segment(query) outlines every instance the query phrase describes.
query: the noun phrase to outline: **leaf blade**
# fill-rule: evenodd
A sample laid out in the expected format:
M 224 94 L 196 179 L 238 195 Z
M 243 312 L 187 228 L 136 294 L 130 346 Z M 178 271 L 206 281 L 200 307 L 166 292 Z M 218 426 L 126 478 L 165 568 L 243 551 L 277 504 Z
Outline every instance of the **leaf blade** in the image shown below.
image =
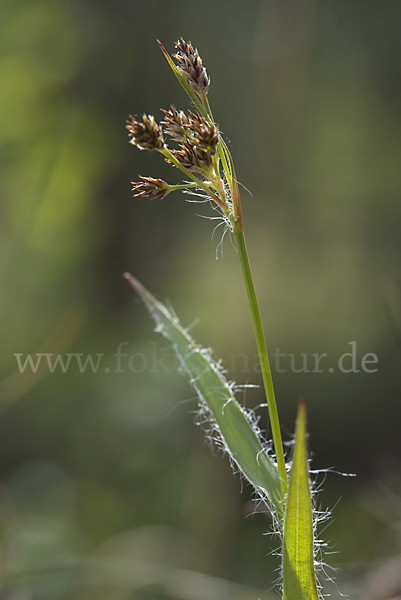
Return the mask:
M 198 346 L 167 308 L 159 302 L 131 275 L 126 273 L 125 277 L 141 298 L 156 322 L 158 330 L 170 341 L 181 363 L 182 368 L 187 374 L 200 399 L 200 406 L 206 404 L 222 437 L 225 449 L 240 468 L 245 477 L 270 501 L 275 510 L 278 520 L 282 521 L 283 506 L 278 469 L 267 453 L 244 411 L 233 395 L 232 388 L 223 375 L 218 365 L 211 359 L 210 352 Z
M 293 460 L 285 511 L 283 550 L 283 600 L 318 600 L 319 596 L 314 565 L 314 535 L 312 505 L 307 456 L 306 429 L 306 407 L 304 401 L 300 401 L 298 409 Z

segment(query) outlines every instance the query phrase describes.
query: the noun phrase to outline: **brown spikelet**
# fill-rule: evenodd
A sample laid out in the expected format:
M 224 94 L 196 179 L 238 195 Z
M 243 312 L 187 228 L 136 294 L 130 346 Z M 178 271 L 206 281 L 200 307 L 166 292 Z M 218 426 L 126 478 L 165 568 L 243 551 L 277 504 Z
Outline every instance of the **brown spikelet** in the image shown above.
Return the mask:
M 206 96 L 208 93 L 210 83 L 210 79 L 207 74 L 206 69 L 203 67 L 202 60 L 199 55 L 197 50 L 192 46 L 191 42 L 185 42 L 182 37 L 175 45 L 177 52 L 174 56 L 176 59 L 182 76 L 184 77 L 188 84 L 197 94 Z
M 217 146 L 219 139 L 218 129 L 214 123 L 209 123 L 198 113 L 194 114 L 190 113 L 191 125 L 191 130 L 193 135 L 191 143 L 201 150 L 208 153 L 212 156 L 216 153 Z
M 161 109 L 165 116 L 165 121 L 162 121 L 162 124 L 165 125 L 165 132 L 173 139 L 177 141 L 181 141 L 190 134 L 188 133 L 187 129 L 190 125 L 190 121 L 183 111 L 179 111 L 172 105 L 169 111 Z
M 203 150 L 195 145 L 194 146 L 193 139 L 189 139 L 182 142 L 179 150 L 170 150 L 171 154 L 188 170 L 200 172 L 206 175 L 213 163 L 212 158 L 212 154 Z M 165 159 L 170 163 L 169 159 Z
M 143 150 L 161 150 L 165 147 L 162 129 L 155 121 L 154 116 L 143 114 L 142 121 L 130 115 L 126 122 L 126 126 L 129 132 L 130 142 Z
M 153 198 L 164 198 L 171 190 L 170 186 L 166 182 L 162 180 L 149 177 L 140 176 L 143 181 L 141 182 L 132 182 L 134 194 L 134 196 L 146 197 Z

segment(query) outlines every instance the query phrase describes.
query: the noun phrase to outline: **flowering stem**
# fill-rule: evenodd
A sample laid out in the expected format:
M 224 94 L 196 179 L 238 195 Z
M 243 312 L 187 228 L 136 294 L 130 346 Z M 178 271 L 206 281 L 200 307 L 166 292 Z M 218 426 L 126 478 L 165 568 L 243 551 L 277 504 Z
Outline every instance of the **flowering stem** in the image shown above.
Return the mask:
M 187 176 L 195 182 L 197 186 L 204 190 L 214 201 L 221 209 L 225 214 L 227 210 L 227 206 L 225 202 L 220 199 L 217 195 L 213 193 L 212 189 L 204 182 L 197 177 L 189 170 L 180 163 L 174 156 L 167 147 L 162 148 L 164 149 L 158 151 L 162 154 L 167 158 Z
M 277 408 L 272 378 L 263 329 L 254 285 L 247 251 L 243 229 L 240 223 L 234 223 L 233 230 L 236 244 L 238 251 L 252 318 L 263 380 L 267 402 L 278 468 L 280 479 L 281 490 L 283 499 L 287 492 L 287 475 L 281 434 Z

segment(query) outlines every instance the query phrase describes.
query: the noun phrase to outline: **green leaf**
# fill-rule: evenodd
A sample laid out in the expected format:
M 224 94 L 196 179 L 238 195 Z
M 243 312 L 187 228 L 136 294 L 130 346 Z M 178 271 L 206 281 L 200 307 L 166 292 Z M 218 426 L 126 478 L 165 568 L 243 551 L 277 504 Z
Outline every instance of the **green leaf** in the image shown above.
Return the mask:
M 283 600 L 318 600 L 319 596 L 314 566 L 314 533 L 311 494 L 307 457 L 306 430 L 306 408 L 305 403 L 302 399 L 299 404 L 296 427 L 294 451 L 285 513 L 283 551 Z
M 195 343 L 173 314 L 150 294 L 132 275 L 126 273 L 125 276 L 131 285 L 138 293 L 156 322 L 157 330 L 165 336 L 172 345 L 179 359 L 183 370 L 187 375 L 191 384 L 198 393 L 200 409 L 210 421 L 213 437 L 219 437 L 218 442 L 226 450 L 245 476 L 255 487 L 258 491 L 270 501 L 276 512 L 278 520 L 282 521 L 282 497 L 280 489 L 280 481 L 276 464 L 271 460 L 246 414 L 233 395 L 232 388 L 223 375 L 221 368 L 211 357 L 211 353 Z

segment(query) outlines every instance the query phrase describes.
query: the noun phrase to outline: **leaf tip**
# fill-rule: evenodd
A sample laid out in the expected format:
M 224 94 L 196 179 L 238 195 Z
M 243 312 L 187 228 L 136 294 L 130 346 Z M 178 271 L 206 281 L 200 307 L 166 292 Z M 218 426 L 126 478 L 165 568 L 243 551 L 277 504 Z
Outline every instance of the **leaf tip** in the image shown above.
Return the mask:
M 303 415 L 306 415 L 306 402 L 304 398 L 300 398 L 298 401 L 298 407 L 299 411 L 303 413 Z
M 170 55 L 168 53 L 167 51 L 163 45 L 160 41 L 160 40 L 157 39 L 157 42 L 161 50 L 166 57 Z
M 135 290 L 139 293 L 143 292 L 143 287 L 137 279 L 132 275 L 128 272 L 123 272 L 123 276 Z

